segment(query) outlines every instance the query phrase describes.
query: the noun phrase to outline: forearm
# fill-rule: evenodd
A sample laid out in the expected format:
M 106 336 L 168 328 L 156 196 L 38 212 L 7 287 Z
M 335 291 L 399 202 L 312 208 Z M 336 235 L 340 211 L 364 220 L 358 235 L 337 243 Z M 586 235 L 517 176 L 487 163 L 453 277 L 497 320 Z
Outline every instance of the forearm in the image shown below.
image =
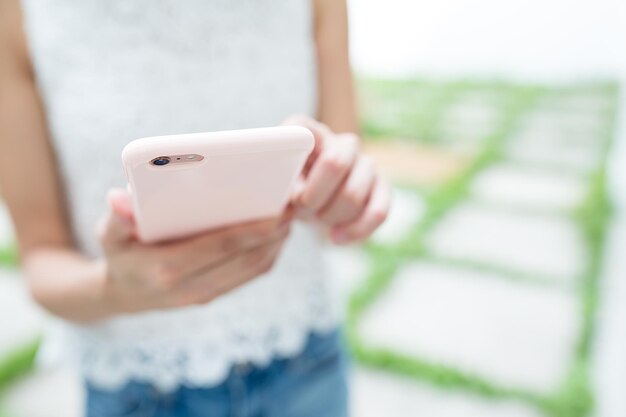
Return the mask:
M 106 268 L 104 262 L 89 260 L 74 250 L 68 249 L 51 247 L 32 250 L 23 257 L 23 270 L 33 298 L 45 309 L 55 315 L 70 321 L 85 323 L 97 321 L 109 318 L 116 314 L 116 308 L 107 296 L 106 285 Z
M 318 120 L 329 126 L 335 133 L 358 133 L 357 111 L 355 101 L 354 83 L 349 58 L 347 6 L 345 0 L 316 0 L 316 17 L 315 34 L 317 54 L 318 76 L 318 109 L 317 116 Z
M 101 287 L 104 280 L 103 267 L 82 257 L 71 249 L 72 239 L 66 214 L 63 190 L 40 96 L 36 86 L 23 29 L 20 2 L 16 0 L 0 1 L 0 185 L 3 201 L 11 213 L 25 272 L 34 296 L 47 309 L 53 313 L 71 320 L 82 321 L 97 320 L 108 316 L 108 306 L 102 300 Z

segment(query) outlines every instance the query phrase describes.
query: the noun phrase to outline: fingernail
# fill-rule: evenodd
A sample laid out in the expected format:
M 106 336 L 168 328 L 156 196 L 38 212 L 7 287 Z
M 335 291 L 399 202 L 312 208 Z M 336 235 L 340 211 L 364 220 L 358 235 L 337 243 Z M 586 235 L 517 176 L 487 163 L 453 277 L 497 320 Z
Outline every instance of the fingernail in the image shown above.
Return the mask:
M 343 230 L 336 230 L 332 232 L 332 237 L 334 241 L 335 242 L 340 244 L 349 242 L 349 236 L 347 232 Z
M 315 212 L 311 209 L 306 207 L 298 207 L 297 211 L 298 215 L 298 217 L 307 218 L 307 219 L 310 218 L 314 217 Z
M 113 219 L 120 224 L 126 225 L 131 223 L 131 219 L 130 219 L 125 216 L 123 216 L 118 213 L 114 211 L 113 212 Z

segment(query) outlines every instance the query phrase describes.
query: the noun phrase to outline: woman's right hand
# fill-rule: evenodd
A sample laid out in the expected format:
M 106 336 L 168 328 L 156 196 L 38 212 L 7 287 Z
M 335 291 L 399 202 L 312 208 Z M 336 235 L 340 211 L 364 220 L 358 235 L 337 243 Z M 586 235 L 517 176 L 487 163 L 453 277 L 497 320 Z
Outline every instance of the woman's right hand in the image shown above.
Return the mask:
M 131 197 L 125 190 L 115 189 L 109 193 L 110 212 L 100 228 L 100 240 L 105 253 L 107 274 L 104 285 L 105 298 L 117 314 L 153 309 L 180 307 L 206 303 L 270 270 L 274 263 L 289 232 L 290 220 L 287 216 L 218 229 L 176 241 L 154 244 L 144 244 L 135 239 Z

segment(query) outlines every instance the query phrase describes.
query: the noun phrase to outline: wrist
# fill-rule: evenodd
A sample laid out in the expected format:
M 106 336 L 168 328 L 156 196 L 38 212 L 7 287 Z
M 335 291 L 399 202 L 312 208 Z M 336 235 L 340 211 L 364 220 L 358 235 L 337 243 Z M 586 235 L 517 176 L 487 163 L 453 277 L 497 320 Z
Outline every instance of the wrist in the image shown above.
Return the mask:
M 95 284 L 96 288 L 96 302 L 102 312 L 102 319 L 110 318 L 119 315 L 124 314 L 129 312 L 113 280 L 108 266 L 106 260 L 102 259 L 94 262 L 96 282 Z

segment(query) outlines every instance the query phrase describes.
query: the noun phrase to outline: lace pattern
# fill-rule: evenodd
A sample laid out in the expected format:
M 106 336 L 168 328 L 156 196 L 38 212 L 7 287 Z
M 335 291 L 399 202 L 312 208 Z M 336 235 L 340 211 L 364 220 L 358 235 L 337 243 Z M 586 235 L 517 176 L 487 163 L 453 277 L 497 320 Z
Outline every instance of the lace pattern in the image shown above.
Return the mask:
M 125 186 L 120 159 L 121 148 L 135 137 L 275 125 L 294 113 L 314 114 L 316 107 L 316 77 L 310 0 L 106 0 L 23 0 L 26 32 L 65 188 L 74 232 L 80 247 L 91 257 L 101 253 L 93 228 L 104 210 L 105 193 L 112 186 Z M 69 359 L 93 384 L 114 390 L 131 380 L 144 380 L 166 391 L 182 384 L 205 386 L 220 383 L 234 362 L 251 362 L 262 365 L 273 357 L 297 354 L 311 331 L 324 331 L 337 325 L 337 314 L 330 301 L 320 243 L 313 231 L 302 225 L 297 225 L 273 271 L 205 306 L 120 317 L 98 325 L 81 327 L 61 322 L 51 330 L 43 354 L 43 360 Z
M 149 381 L 163 391 L 174 390 L 178 385 L 207 386 L 217 384 L 225 378 L 233 364 L 247 362 L 263 367 L 275 357 L 289 357 L 301 352 L 310 331 L 325 332 L 334 329 L 337 323 L 338 312 L 330 301 L 331 295 L 326 281 L 320 278 L 313 263 L 323 262 L 322 257 L 312 263 L 313 273 L 307 272 L 285 260 L 304 251 L 315 250 L 314 235 L 302 225 L 296 227 L 291 240 L 298 243 L 288 245 L 272 272 L 229 294 L 207 305 L 169 311 L 159 311 L 119 318 L 96 327 L 60 326 L 51 336 L 48 353 L 55 338 L 64 358 L 72 360 L 91 383 L 109 389 L 119 388 L 130 380 Z

